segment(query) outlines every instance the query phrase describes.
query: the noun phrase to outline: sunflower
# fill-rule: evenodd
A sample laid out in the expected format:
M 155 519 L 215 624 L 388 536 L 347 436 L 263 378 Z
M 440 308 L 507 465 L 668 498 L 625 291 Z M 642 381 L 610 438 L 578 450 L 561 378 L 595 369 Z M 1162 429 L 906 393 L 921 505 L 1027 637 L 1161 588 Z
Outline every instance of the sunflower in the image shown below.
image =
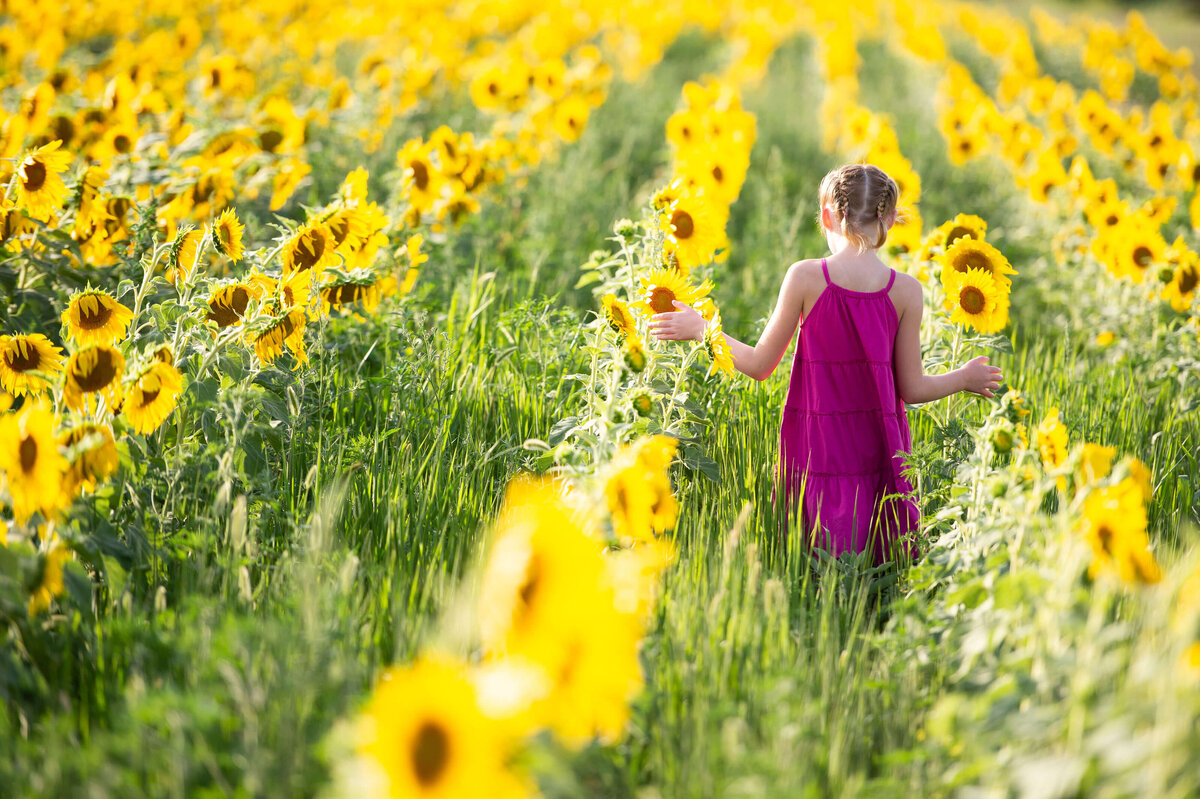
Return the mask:
M 1008 322 L 1007 305 L 1001 302 L 1005 291 L 989 273 L 981 269 L 970 268 L 948 287 L 946 302 L 948 309 L 952 311 L 951 321 L 960 324 L 969 324 L 983 334 L 1000 331 Z
M 1065 462 L 1067 455 L 1068 438 L 1066 429 L 1059 417 L 1059 410 L 1055 408 L 1049 408 L 1044 419 L 1036 429 L 1036 442 L 1043 466 L 1048 471 L 1056 469 Z
M 126 361 L 120 350 L 107 344 L 90 344 L 73 353 L 68 360 L 66 368 L 66 380 L 63 398 L 70 409 L 77 411 L 88 411 L 89 400 L 103 397 L 110 409 L 116 407 L 122 399 L 121 380 Z
M 62 322 L 67 328 L 67 335 L 80 345 L 93 344 L 111 344 L 123 338 L 133 316 L 133 312 L 104 290 L 88 288 L 72 295 L 67 308 L 61 315 Z
M 651 199 L 651 205 L 657 211 L 666 211 L 678 199 L 686 193 L 688 183 L 684 176 L 675 176 L 668 184 L 657 190 Z
M 68 152 L 60 152 L 61 141 L 54 140 L 30 152 L 21 160 L 16 169 L 16 205 L 24 208 L 30 217 L 42 221 L 47 221 L 61 206 L 66 194 L 66 187 L 59 175 L 68 168 L 74 156 Z
M 11 336 L 0 336 L 0 385 L 7 392 L 15 396 L 26 394 L 37 395 L 56 380 L 63 367 L 62 351 L 43 335 L 34 333 Z
M 1144 221 L 1135 215 L 1113 232 L 1109 240 L 1110 247 L 1108 263 L 1112 266 L 1117 277 L 1129 277 L 1136 283 L 1141 283 L 1148 272 L 1153 268 L 1164 264 L 1167 245 L 1160 233 L 1151 225 L 1138 223 Z
M 365 311 L 372 312 L 377 308 L 381 298 L 381 291 L 378 279 L 373 276 L 351 275 L 341 275 L 331 283 L 321 287 L 322 309 L 327 314 L 333 307 L 342 310 L 349 305 L 360 303 Z
M 716 250 L 727 246 L 724 228 L 726 219 L 710 201 L 695 193 L 687 193 L 678 197 L 660 216 L 660 226 L 674 246 L 677 257 L 688 269 L 711 262 Z
M 85 422 L 61 433 L 58 440 L 59 448 L 64 451 L 68 464 L 62 484 L 63 505 L 67 506 L 80 490 L 93 491 L 98 484 L 113 474 L 118 468 L 119 458 L 113 434 L 109 426 Z
M 131 381 L 131 385 L 125 395 L 122 412 L 136 431 L 145 435 L 157 429 L 175 408 L 177 395 L 184 389 L 182 376 L 173 364 L 154 360 Z
M 280 283 L 278 287 L 278 293 L 282 309 L 289 310 L 293 308 L 305 308 L 309 305 L 314 277 L 310 271 L 295 272 Z
M 554 105 L 553 128 L 560 138 L 567 142 L 576 142 L 587 124 L 590 108 L 586 100 L 577 95 L 570 95 Z
M 719 312 L 715 312 L 712 320 L 706 325 L 703 338 L 705 347 L 711 361 L 709 375 L 719 372 L 727 376 L 732 376 L 734 372 L 734 366 L 731 355 L 730 348 L 722 330 Z
M 373 786 L 371 797 L 430 797 L 485 796 L 512 799 L 534 795 L 533 789 L 524 779 L 506 767 L 516 743 L 508 725 L 483 713 L 478 693 L 464 666 L 444 656 L 427 654 L 408 667 L 394 667 L 383 673 L 357 723 L 356 747 L 364 773 L 355 781 Z
M 994 279 L 998 287 L 1006 298 L 1011 281 L 1008 275 L 1017 274 L 1008 261 L 996 248 L 986 242 L 961 236 L 939 259 L 942 265 L 941 281 L 948 297 L 954 293 L 954 286 L 970 269 L 978 270 L 986 273 Z
M 282 269 L 285 276 L 301 271 L 310 271 L 319 276 L 325 267 L 338 262 L 332 233 L 325 225 L 314 219 L 310 219 L 293 234 L 283 246 L 282 255 Z
M 965 237 L 979 241 L 984 241 L 986 237 L 987 222 L 976 215 L 964 214 L 960 213 L 940 226 L 930 234 L 930 241 L 940 243 L 945 249 L 949 249 L 960 239 Z
M 641 340 L 635 335 L 630 335 L 625 338 L 623 345 L 623 359 L 627 367 L 632 371 L 636 373 L 642 372 L 645 368 L 647 364 L 647 358 Z
M 1147 519 L 1142 495 L 1132 478 L 1127 478 L 1114 486 L 1093 489 L 1084 500 L 1082 531 L 1093 550 L 1094 558 L 1088 573 L 1093 578 L 1101 572 L 1114 573 L 1127 583 L 1153 584 L 1161 581 L 1161 571 L 1150 549 L 1146 531 Z
M 63 542 L 55 537 L 49 548 L 40 559 L 41 568 L 37 583 L 31 594 L 27 604 L 27 612 L 31 617 L 48 609 L 53 598 L 62 594 L 64 589 L 63 574 L 63 564 L 73 559 L 73 553 Z
M 76 209 L 75 225 L 76 231 L 89 231 L 101 225 L 106 221 L 108 214 L 104 203 L 100 201 L 100 191 L 108 179 L 108 172 L 98 166 L 92 165 L 84 172 L 73 194 L 73 204 Z
M 168 251 L 166 279 L 173 284 L 177 285 L 181 280 L 186 281 L 194 271 L 200 257 L 205 239 L 202 231 L 194 226 L 188 225 L 178 231 Z
M 303 308 L 292 308 L 271 323 L 269 327 L 254 338 L 254 350 L 261 363 L 270 364 L 281 354 L 286 346 L 294 355 L 296 369 L 308 361 L 303 339 L 307 317 Z
M 49 520 L 61 507 L 61 485 L 68 463 L 59 451 L 54 433 L 55 417 L 46 402 L 29 402 L 18 412 L 7 413 L 0 418 L 0 468 L 5 474 L 14 517 L 18 524 L 23 524 L 37 511 Z
M 1085 443 L 1079 452 L 1079 482 L 1084 485 L 1092 484 L 1104 478 L 1110 473 L 1113 460 L 1116 453 L 1116 448 L 1089 443 Z
M 250 282 L 237 281 L 219 285 L 210 292 L 208 303 L 209 311 L 206 317 L 209 321 L 215 322 L 219 328 L 223 328 L 239 324 L 246 311 L 251 299 L 256 299 L 262 296 L 263 291 L 260 285 Z
M 712 288 L 711 284 L 707 281 L 697 287 L 689 285 L 685 278 L 676 271 L 669 268 L 660 267 L 650 270 L 647 274 L 639 276 L 642 287 L 642 297 L 630 306 L 644 315 L 673 312 L 677 310 L 672 301 L 678 301 L 687 305 L 694 305 L 696 301 L 708 295 Z
M 602 543 L 592 535 L 586 519 L 560 493 L 560 485 L 550 480 L 523 476 L 512 480 L 506 491 L 493 533 L 482 578 L 479 606 L 482 643 L 486 657 L 521 655 L 554 672 L 566 656 L 561 644 L 562 634 L 582 621 L 580 615 L 603 589 Z
M 432 145 L 422 142 L 419 138 L 407 141 L 398 153 L 397 161 L 403 172 L 402 187 L 405 197 L 411 206 L 423 212 L 431 210 L 434 202 L 440 197 L 445 178 L 432 161 Z
M 410 292 L 419 274 L 421 265 L 428 260 L 428 256 L 420 250 L 424 240 L 422 234 L 414 234 L 408 237 L 403 247 L 397 250 L 396 257 L 400 257 L 402 253 L 408 259 L 408 265 L 401 288 L 401 293 L 406 294 Z
M 295 192 L 299 185 L 311 172 L 311 167 L 306 163 L 298 159 L 289 158 L 283 161 L 276 170 L 272 183 L 272 192 L 269 202 L 269 210 L 274 211 L 279 210 Z
M 210 227 L 209 232 L 210 241 L 218 252 L 236 262 L 242 260 L 243 248 L 242 237 L 244 229 L 244 224 L 240 223 L 232 208 L 225 210 Z
M 1173 244 L 1168 254 L 1167 262 L 1171 267 L 1169 280 L 1163 290 L 1162 297 L 1169 301 L 1175 311 L 1182 313 L 1190 307 L 1200 282 L 1200 255 L 1189 249 L 1180 236 Z
M 627 306 L 612 293 L 607 293 L 602 296 L 602 314 L 609 327 L 618 335 L 618 339 L 623 339 L 627 336 L 636 334 L 635 324 Z

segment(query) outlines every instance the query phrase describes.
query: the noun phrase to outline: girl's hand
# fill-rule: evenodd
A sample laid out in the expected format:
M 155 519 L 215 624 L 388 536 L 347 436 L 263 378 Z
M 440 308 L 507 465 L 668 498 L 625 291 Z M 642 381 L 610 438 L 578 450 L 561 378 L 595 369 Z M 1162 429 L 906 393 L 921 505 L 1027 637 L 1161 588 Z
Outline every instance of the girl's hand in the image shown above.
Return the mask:
M 978 356 L 965 364 L 961 369 L 964 379 L 964 390 L 989 398 L 993 397 L 993 390 L 997 389 L 1003 377 L 999 368 L 987 364 L 988 356 Z
M 703 316 L 693 308 L 678 301 L 672 301 L 673 305 L 680 310 L 673 312 L 658 313 L 650 317 L 648 328 L 653 336 L 659 340 L 698 340 L 703 338 L 705 328 L 707 323 Z

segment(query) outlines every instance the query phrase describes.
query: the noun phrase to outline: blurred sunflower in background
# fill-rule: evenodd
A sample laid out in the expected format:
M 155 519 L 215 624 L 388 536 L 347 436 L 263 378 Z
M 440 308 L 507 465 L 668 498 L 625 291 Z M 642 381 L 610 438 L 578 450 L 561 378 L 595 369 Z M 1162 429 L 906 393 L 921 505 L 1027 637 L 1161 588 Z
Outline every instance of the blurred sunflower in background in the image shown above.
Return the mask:
M 50 385 L 63 370 L 63 352 L 43 335 L 37 333 L 0 336 L 0 386 L 11 395 L 20 396 L 24 394 L 37 395 Z
M 155 360 L 134 377 L 125 395 L 122 413 L 138 433 L 149 434 L 159 427 L 175 408 L 177 397 L 183 389 L 183 378 L 173 364 Z
M 61 318 L 67 329 L 67 335 L 79 345 L 96 344 L 111 344 L 124 338 L 128 327 L 133 317 L 133 312 L 106 291 L 90 288 L 73 294 Z
M 63 475 L 67 468 L 67 462 L 60 452 L 54 430 L 56 422 L 55 415 L 44 401 L 29 402 L 18 412 L 7 413 L 0 417 L 0 468 L 3 472 L 11 499 L 13 515 L 18 524 L 24 524 L 36 511 L 48 519 L 52 518 L 63 505 L 61 491 Z
M 90 344 L 71 354 L 66 367 L 66 379 L 63 396 L 68 408 L 77 411 L 96 411 L 95 407 L 88 408 L 92 402 L 103 398 L 110 410 L 117 407 L 122 398 L 121 381 L 126 361 L 120 350 L 108 344 Z
M 241 261 L 243 252 L 243 244 L 242 239 L 244 226 L 238 219 L 233 209 L 225 209 L 211 225 L 209 231 L 210 240 L 216 251 L 235 262 Z
M 68 168 L 74 157 L 69 151 L 59 151 L 62 141 L 54 140 L 28 153 L 18 164 L 14 178 L 16 187 L 15 204 L 25 209 L 30 217 L 42 221 L 47 221 L 61 206 L 66 195 L 66 187 L 59 175 Z
M 62 485 L 65 506 L 81 491 L 92 491 L 101 482 L 116 472 L 119 462 L 119 457 L 111 427 L 90 422 L 83 422 L 60 433 L 58 443 L 68 462 Z

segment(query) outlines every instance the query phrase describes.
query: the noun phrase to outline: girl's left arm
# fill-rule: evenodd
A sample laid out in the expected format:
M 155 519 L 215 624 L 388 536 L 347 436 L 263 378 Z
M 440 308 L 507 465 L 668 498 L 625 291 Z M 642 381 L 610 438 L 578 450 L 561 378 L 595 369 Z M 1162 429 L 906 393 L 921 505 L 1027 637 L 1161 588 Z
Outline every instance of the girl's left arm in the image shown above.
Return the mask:
M 744 374 L 757 380 L 764 380 L 772 374 L 781 360 L 799 324 L 808 278 L 804 265 L 808 262 L 802 261 L 793 264 L 785 275 L 776 304 L 758 343 L 752 346 L 723 333 L 729 348 L 734 367 Z M 703 338 L 706 321 L 696 310 L 682 303 L 674 302 L 679 311 L 652 315 L 647 327 L 658 340 L 698 340 Z

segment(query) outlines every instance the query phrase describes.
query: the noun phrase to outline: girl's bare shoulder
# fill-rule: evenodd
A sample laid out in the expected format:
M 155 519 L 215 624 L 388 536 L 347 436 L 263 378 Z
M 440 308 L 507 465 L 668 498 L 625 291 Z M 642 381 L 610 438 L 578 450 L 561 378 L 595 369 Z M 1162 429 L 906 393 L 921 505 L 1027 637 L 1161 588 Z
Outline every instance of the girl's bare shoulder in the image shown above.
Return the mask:
M 901 315 L 908 309 L 919 310 L 923 305 L 923 286 L 917 278 L 904 272 L 897 270 L 894 284 L 889 294 Z
M 821 266 L 821 259 L 804 259 L 793 262 L 788 268 L 784 283 L 799 287 L 810 287 L 824 284 L 824 278 Z

